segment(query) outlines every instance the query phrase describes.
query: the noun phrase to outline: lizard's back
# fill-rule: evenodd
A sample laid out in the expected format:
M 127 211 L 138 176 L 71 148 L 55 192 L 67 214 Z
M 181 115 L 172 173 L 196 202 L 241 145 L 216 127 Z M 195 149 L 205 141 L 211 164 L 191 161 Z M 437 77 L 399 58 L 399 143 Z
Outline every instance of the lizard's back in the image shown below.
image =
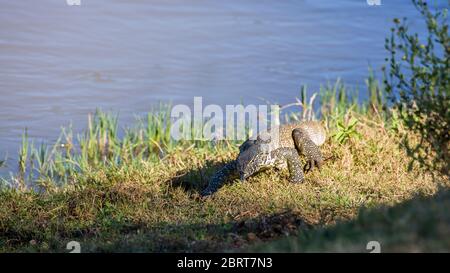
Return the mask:
M 315 145 L 320 146 L 325 142 L 326 138 L 326 133 L 325 129 L 320 122 L 316 121 L 303 121 L 305 122 L 300 122 L 288 124 L 284 124 L 279 127 L 278 141 L 275 141 L 271 138 L 274 137 L 271 130 L 266 131 L 262 132 L 258 135 L 258 139 L 263 141 L 261 142 L 257 141 L 253 144 L 258 144 L 264 143 L 268 144 L 265 149 L 269 150 L 273 150 L 282 147 L 294 148 L 295 146 L 293 138 L 292 133 L 294 129 L 301 129 L 301 131 L 305 133 L 307 137 L 313 141 Z M 270 142 L 264 142 L 270 139 Z
M 296 123 L 281 125 L 279 130 L 280 138 L 280 147 L 295 147 L 294 142 L 292 136 L 292 131 L 297 128 L 301 129 L 317 146 L 321 146 L 325 142 L 326 138 L 326 133 L 325 129 L 320 122 L 316 121 L 305 121 Z

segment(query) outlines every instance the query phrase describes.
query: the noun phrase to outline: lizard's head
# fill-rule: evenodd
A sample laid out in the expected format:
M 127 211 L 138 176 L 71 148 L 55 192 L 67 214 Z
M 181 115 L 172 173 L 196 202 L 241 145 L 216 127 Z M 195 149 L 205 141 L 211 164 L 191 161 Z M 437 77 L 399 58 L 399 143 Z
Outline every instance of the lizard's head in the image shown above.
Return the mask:
M 249 146 L 246 150 L 241 152 L 237 159 L 237 167 L 240 177 L 242 181 L 246 180 L 248 177 L 257 172 L 263 167 L 264 163 L 264 158 L 265 158 L 263 154 L 260 150 L 258 146 Z

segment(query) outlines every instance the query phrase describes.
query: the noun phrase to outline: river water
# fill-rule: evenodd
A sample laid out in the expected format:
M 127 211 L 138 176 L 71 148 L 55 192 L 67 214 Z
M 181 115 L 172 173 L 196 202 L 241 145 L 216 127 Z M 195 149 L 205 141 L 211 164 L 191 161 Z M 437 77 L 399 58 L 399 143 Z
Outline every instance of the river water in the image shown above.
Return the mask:
M 242 0 L 210 1 L 202 0 L 81 0 L 81 6 L 68 6 L 65 0 L 0 0 L 0 160 L 7 155 L 12 161 L 16 157 L 21 135 L 27 127 L 29 135 L 37 141 L 53 142 L 58 135 L 61 127 L 73 123 L 76 132 L 85 126 L 88 114 L 98 108 L 119 112 L 122 123 L 130 122 L 135 114 L 144 113 L 160 101 L 192 105 L 194 96 L 202 96 L 205 103 L 225 104 L 250 103 L 262 104 L 261 98 L 280 103 L 292 102 L 299 93 L 300 86 L 307 83 L 310 91 L 315 91 L 320 84 L 341 77 L 348 85 L 362 86 L 370 64 L 377 72 L 385 60 L 384 39 L 389 33 L 393 17 L 410 17 L 412 27 L 419 22 L 418 13 L 408 0 L 381 0 L 381 6 L 369 6 L 366 0 L 342 0 L 336 1 L 300 0 L 294 1 Z

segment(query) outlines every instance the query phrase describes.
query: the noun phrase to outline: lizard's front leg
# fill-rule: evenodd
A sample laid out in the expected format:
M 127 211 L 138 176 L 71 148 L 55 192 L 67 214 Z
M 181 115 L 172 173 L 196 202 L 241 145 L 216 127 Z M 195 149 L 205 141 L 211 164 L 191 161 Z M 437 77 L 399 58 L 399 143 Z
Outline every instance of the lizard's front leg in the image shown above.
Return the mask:
M 292 148 L 284 147 L 276 149 L 271 153 L 272 158 L 277 158 L 281 160 L 285 160 L 287 163 L 290 175 L 290 182 L 296 183 L 300 183 L 303 182 L 304 178 L 303 170 L 302 169 L 301 162 L 296 149 Z
M 310 139 L 306 133 L 302 131 L 302 129 L 297 128 L 292 131 L 292 135 L 294 142 L 296 148 L 299 154 L 305 155 L 307 159 L 307 162 L 304 167 L 304 172 L 308 172 L 314 168 L 315 165 L 320 170 L 323 160 L 323 158 L 319 147 Z
M 207 196 L 212 194 L 216 192 L 225 182 L 227 178 L 230 178 L 238 175 L 237 166 L 237 162 L 234 160 L 225 165 L 222 169 L 215 173 L 213 177 L 211 179 L 206 189 L 203 190 L 201 194 L 203 196 Z

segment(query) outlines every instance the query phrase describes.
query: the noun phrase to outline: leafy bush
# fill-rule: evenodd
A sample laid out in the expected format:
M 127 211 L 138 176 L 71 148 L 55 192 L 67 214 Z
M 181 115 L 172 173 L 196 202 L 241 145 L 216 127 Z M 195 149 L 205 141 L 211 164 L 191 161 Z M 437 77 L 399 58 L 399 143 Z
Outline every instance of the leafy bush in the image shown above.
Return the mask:
M 337 123 L 337 128 L 336 132 L 333 136 L 336 141 L 341 144 L 343 144 L 353 138 L 360 138 L 360 135 L 356 129 L 356 125 L 358 124 L 358 120 L 355 118 L 351 118 L 346 124 L 343 120 L 339 120 Z
M 405 136 L 403 144 L 412 159 L 410 166 L 416 161 L 429 170 L 438 171 L 448 176 L 450 163 L 449 147 L 450 115 L 450 42 L 448 28 L 448 7 L 437 8 L 428 6 L 424 0 L 413 0 L 413 3 L 425 20 L 427 31 L 427 37 L 421 37 L 416 33 L 410 33 L 407 19 L 394 19 L 394 25 L 390 38 L 386 39 L 385 47 L 389 52 L 388 69 L 384 68 L 385 76 L 385 85 L 388 96 L 400 113 L 400 118 L 408 130 L 415 134 L 419 135 L 419 140 L 414 142 Z

